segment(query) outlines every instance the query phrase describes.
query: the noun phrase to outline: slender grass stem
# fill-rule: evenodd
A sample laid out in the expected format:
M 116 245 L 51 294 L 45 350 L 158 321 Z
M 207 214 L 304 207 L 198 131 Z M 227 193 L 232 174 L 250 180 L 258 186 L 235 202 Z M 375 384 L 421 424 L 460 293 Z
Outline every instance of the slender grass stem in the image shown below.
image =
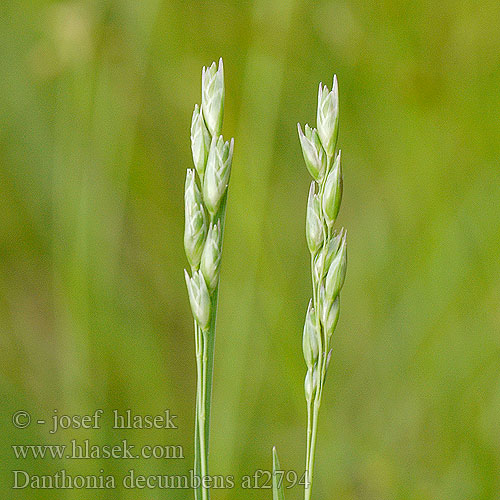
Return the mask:
M 311 433 L 312 432 L 311 425 L 311 405 L 309 402 L 307 405 L 307 423 L 306 444 L 306 474 L 309 469 L 309 453 L 310 449 Z
M 206 439 L 206 411 L 207 403 L 206 399 L 207 389 L 207 379 L 206 375 L 207 371 L 207 333 L 203 331 L 201 336 L 202 346 L 202 353 L 200 357 L 201 373 L 197 373 L 200 380 L 199 394 L 200 402 L 199 400 L 198 419 L 199 437 L 200 453 L 201 477 L 204 478 L 208 473 L 207 469 L 208 465 L 207 453 L 208 449 Z M 203 500 L 206 500 L 208 495 L 207 490 L 202 483 L 201 495 Z
M 308 475 L 307 483 L 305 491 L 305 500 L 310 500 L 312 492 L 312 487 L 314 471 L 314 465 L 316 445 L 317 435 L 317 431 L 319 412 L 321 401 L 321 397 L 315 399 L 313 406 L 313 413 L 312 426 L 310 446 L 308 460 Z

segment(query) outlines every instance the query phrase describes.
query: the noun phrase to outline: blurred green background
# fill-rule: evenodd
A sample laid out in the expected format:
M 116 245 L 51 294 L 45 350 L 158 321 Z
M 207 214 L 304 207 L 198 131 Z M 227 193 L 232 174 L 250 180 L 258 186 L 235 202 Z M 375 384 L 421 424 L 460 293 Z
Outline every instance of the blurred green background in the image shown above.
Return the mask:
M 13 468 L 46 475 L 64 467 L 70 473 L 123 475 L 131 468 L 142 474 L 185 474 L 191 468 L 195 373 L 192 321 L 183 276 L 183 187 L 186 169 L 192 165 L 188 131 L 194 103 L 200 102 L 201 67 L 223 56 L 226 76 L 225 138 L 236 137 L 229 198 L 221 280 L 211 442 L 211 473 L 240 476 L 271 467 L 271 445 L 277 445 L 283 468 L 303 471 L 305 441 L 304 364 L 301 349 L 302 326 L 310 291 L 308 254 L 304 234 L 305 206 L 309 181 L 297 139 L 296 122 L 314 124 L 318 81 L 330 84 L 334 72 L 338 74 L 341 100 L 340 144 L 344 162 L 344 198 L 339 222 L 348 229 L 349 263 L 334 351 L 321 416 L 314 497 L 318 499 L 490 500 L 500 498 L 500 8 L 497 1 L 420 0 L 342 1 L 261 0 L 257 1 L 116 0 L 86 1 L 9 0 L 0 4 L 0 267 L 2 431 L 2 490 L 8 499 L 190 499 L 191 492 L 180 490 L 49 491 L 11 490 Z M 93 441 L 184 444 L 186 460 L 92 461 L 14 460 L 11 444 L 63 443 L 73 438 Z M 97 408 L 157 413 L 168 407 L 178 415 L 178 431 L 66 430 L 52 436 L 39 424 L 19 431 L 11 425 L 12 412 L 24 408 L 36 418 L 50 418 L 54 409 L 66 414 L 91 413 Z M 270 490 L 214 490 L 213 499 L 271 499 Z M 301 498 L 300 488 L 288 491 L 288 499 Z

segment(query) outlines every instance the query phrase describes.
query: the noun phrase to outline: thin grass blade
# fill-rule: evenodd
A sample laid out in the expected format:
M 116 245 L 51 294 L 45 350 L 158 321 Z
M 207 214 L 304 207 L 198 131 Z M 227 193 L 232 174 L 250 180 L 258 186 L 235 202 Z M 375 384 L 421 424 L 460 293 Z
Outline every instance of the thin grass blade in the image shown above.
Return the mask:
M 273 447 L 273 473 L 272 477 L 273 493 L 273 500 L 285 500 L 283 486 L 283 472 L 280 467 L 278 456 L 277 452 L 276 447 Z

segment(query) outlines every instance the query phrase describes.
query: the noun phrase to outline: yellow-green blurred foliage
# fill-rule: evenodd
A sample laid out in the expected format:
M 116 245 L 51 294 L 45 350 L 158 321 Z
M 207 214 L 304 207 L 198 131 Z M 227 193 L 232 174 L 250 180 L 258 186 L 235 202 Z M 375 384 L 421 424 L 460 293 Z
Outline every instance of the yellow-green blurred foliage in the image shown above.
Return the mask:
M 195 372 L 192 322 L 183 277 L 183 187 L 186 169 L 192 165 L 188 132 L 193 105 L 200 101 L 201 67 L 223 56 L 226 76 L 225 138 L 236 137 L 229 197 L 220 292 L 211 443 L 211 473 L 240 476 L 271 467 L 271 445 L 277 445 L 283 469 L 303 470 L 305 413 L 301 332 L 310 290 L 309 259 L 304 237 L 305 205 L 309 181 L 297 138 L 296 122 L 315 124 L 317 84 L 338 74 L 341 104 L 340 140 L 344 163 L 344 198 L 339 222 L 348 228 L 349 262 L 334 353 L 321 414 L 314 497 L 318 499 L 487 500 L 500 498 L 500 161 L 500 9 L 497 1 L 418 0 L 346 1 L 262 0 L 92 0 L 87 1 L 3 0 L 0 6 L 0 283 L 1 289 L 2 489 L 8 499 L 190 499 L 189 491 L 10 491 L 13 467 L 46 474 L 65 467 L 69 472 L 125 474 L 132 467 L 142 474 L 184 474 L 191 468 Z M 101 445 L 126 438 L 136 443 L 176 442 L 185 445 L 186 461 L 14 461 L 12 443 L 55 443 L 88 437 Z M 52 437 L 39 425 L 16 431 L 9 421 L 14 410 L 27 409 L 35 418 L 50 417 L 55 407 L 61 413 L 89 413 L 98 408 L 154 413 L 168 407 L 179 415 L 176 433 L 160 431 L 65 431 Z M 214 490 L 213 499 L 271 499 L 271 490 Z M 288 499 L 300 499 L 300 489 L 288 490 Z

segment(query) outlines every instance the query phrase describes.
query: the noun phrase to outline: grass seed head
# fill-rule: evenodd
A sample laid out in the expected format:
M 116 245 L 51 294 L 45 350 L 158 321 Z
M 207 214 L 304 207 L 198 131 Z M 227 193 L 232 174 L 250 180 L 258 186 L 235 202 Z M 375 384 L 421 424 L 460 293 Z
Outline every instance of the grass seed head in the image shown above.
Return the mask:
M 334 75 L 332 91 L 320 83 L 318 94 L 317 119 L 317 131 L 306 125 L 304 133 L 298 125 L 299 137 L 306 166 L 314 179 L 309 191 L 306 220 L 306 237 L 311 256 L 313 299 L 307 311 L 303 335 L 303 353 L 308 368 L 304 382 L 305 395 L 308 407 L 308 426 L 306 462 L 307 485 L 305 493 L 305 500 L 310 500 L 319 407 L 321 402 L 322 390 L 331 356 L 331 339 L 339 319 L 340 301 L 340 292 L 345 279 L 347 261 L 346 234 L 344 230 L 337 232 L 332 228 L 337 217 L 342 199 L 342 176 L 340 152 L 335 156 L 337 142 L 339 113 L 337 80 Z

